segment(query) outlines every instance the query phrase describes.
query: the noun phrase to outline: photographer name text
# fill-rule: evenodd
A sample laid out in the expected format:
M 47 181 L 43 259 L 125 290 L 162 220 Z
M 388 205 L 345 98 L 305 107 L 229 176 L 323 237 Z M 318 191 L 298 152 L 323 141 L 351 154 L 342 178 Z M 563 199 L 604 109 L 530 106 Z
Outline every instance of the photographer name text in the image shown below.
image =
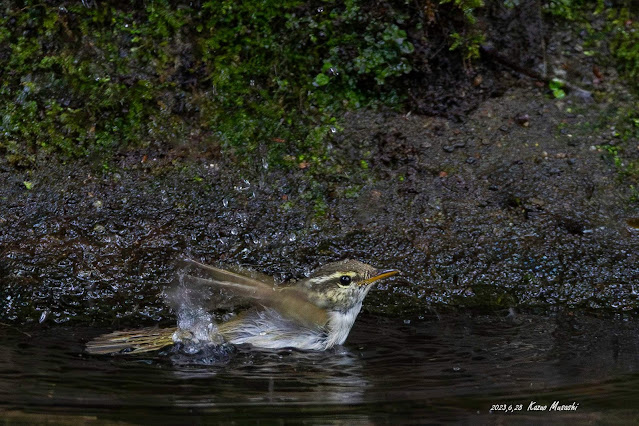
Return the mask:
M 533 411 L 555 411 L 559 412 L 568 411 L 576 411 L 580 404 L 575 402 L 568 404 L 561 403 L 558 399 L 549 404 L 542 404 L 536 401 L 531 401 L 527 406 L 524 404 L 492 404 L 490 412 L 506 412 Z

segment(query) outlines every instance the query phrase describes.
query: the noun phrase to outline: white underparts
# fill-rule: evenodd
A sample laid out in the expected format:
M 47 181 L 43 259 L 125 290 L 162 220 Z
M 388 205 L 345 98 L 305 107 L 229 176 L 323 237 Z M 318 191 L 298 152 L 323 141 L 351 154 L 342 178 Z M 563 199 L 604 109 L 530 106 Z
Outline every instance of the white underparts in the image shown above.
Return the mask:
M 358 303 L 349 310 L 345 312 L 331 312 L 329 322 L 329 333 L 327 338 L 326 347 L 327 349 L 334 346 L 343 344 L 347 337 L 362 307 L 362 302 Z

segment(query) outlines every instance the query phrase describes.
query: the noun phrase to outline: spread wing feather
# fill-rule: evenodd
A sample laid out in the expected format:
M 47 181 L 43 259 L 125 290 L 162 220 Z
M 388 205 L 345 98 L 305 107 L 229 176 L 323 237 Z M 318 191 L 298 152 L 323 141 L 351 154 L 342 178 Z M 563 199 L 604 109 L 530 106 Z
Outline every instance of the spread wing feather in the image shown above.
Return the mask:
M 268 307 L 277 310 L 282 316 L 298 322 L 310 328 L 323 328 L 328 321 L 328 313 L 309 301 L 304 292 L 292 287 L 286 287 L 284 291 L 273 286 L 247 276 L 200 263 L 194 260 L 186 259 L 187 264 L 196 268 L 207 277 L 204 278 L 192 275 L 185 275 L 184 280 L 196 285 L 213 287 L 245 300 L 254 305 Z

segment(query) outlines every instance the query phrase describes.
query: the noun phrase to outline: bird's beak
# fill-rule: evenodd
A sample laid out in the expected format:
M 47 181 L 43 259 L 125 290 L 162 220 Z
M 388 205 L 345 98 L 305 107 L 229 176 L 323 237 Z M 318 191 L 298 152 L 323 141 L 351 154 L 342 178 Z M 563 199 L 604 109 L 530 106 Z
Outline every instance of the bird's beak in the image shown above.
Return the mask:
M 362 285 L 367 285 L 372 283 L 378 280 L 383 279 L 397 274 L 401 271 L 397 270 L 385 270 L 383 271 L 377 271 L 376 275 L 372 277 L 361 282 Z

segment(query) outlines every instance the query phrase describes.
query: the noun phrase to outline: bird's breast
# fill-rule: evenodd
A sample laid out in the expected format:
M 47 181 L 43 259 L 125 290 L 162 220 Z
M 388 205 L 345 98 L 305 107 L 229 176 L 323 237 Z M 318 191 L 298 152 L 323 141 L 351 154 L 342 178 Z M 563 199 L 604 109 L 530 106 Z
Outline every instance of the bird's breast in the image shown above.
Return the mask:
M 330 313 L 330 317 L 328 325 L 329 331 L 327 339 L 327 349 L 335 345 L 342 345 L 348 336 L 353 325 L 362 307 L 362 303 L 361 302 L 346 311 L 334 311 Z

